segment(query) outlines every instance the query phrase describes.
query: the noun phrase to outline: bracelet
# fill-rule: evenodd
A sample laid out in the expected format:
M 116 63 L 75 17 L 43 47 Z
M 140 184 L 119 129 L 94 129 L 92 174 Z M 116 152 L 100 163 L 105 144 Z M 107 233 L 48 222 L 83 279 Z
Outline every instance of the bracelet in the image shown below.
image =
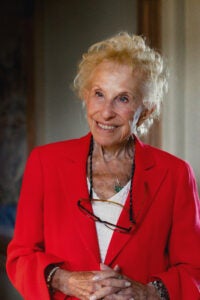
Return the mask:
M 169 295 L 167 289 L 163 283 L 163 282 L 159 280 L 155 280 L 151 282 L 148 284 L 154 286 L 157 291 L 158 292 L 161 299 L 164 300 L 170 300 Z
M 53 289 L 51 285 L 52 281 L 56 271 L 59 269 L 60 269 L 60 267 L 55 265 L 49 265 L 47 268 L 46 272 L 47 271 L 46 273 L 45 271 L 46 275 L 46 283 L 49 290 L 49 291 L 53 292 Z

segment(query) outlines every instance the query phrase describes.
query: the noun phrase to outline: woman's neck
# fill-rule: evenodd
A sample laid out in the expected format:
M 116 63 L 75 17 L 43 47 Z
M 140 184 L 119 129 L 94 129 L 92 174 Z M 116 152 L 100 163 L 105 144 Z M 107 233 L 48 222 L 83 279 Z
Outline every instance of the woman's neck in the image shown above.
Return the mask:
M 134 140 L 131 136 L 130 138 L 123 142 L 116 145 L 110 146 L 103 146 L 94 141 L 94 154 L 95 156 L 103 158 L 104 160 L 108 162 L 110 161 L 119 159 L 120 160 L 127 159 L 131 159 L 133 158 Z

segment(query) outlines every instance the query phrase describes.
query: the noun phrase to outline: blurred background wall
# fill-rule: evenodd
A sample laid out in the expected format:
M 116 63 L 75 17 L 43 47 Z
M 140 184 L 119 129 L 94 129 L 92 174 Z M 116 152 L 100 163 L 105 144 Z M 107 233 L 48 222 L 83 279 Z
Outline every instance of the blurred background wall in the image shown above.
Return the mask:
M 70 1 L 61 0 L 57 1 L 49 1 L 36 1 L 36 21 L 39 25 L 36 30 L 35 40 L 36 42 L 36 56 L 35 63 L 36 71 L 35 76 L 36 80 L 35 84 L 36 98 L 36 144 L 74 137 L 78 137 L 87 131 L 84 115 L 82 112 L 80 101 L 76 99 L 70 87 L 74 78 L 77 64 L 81 57 L 82 53 L 86 51 L 89 45 L 101 39 L 103 39 L 121 30 L 127 30 L 130 32 L 136 32 L 136 28 L 137 20 L 136 1 L 131 0 L 87 1 L 82 1 L 78 0 Z
M 147 36 L 149 43 L 163 53 L 167 58 L 170 70 L 170 81 L 169 92 L 165 99 L 161 120 L 155 124 L 145 141 L 168 151 L 184 159 L 188 160 L 194 169 L 199 185 L 200 183 L 200 157 L 199 153 L 200 145 L 200 63 L 199 59 L 200 47 L 200 4 L 199 0 L 71 0 L 9 0 L 0 2 L 0 37 L 1 41 L 0 54 L 0 252 L 0 300 L 16 300 L 21 298 L 11 286 L 5 274 L 5 259 L 6 245 L 12 234 L 15 217 L 14 207 L 16 206 L 25 162 L 30 151 L 34 146 L 83 135 L 88 130 L 80 100 L 75 97 L 70 87 L 76 72 L 76 66 L 83 52 L 93 43 L 121 31 L 125 30 L 131 33 L 138 33 Z
M 162 121 L 163 128 L 162 133 L 162 147 L 180 157 L 190 162 L 195 172 L 199 187 L 200 187 L 200 101 L 200 0 L 168 0 L 162 2 L 162 49 L 167 58 L 169 66 L 170 72 L 169 92 L 165 100 Z

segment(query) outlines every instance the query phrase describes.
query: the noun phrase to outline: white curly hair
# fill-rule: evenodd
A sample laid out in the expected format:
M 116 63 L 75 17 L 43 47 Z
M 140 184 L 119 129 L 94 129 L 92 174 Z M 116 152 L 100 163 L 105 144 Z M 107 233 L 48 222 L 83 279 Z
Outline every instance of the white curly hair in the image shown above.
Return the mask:
M 88 83 L 90 75 L 95 68 L 102 62 L 106 60 L 128 65 L 132 67 L 133 71 L 137 69 L 143 73 L 143 107 L 149 110 L 152 109 L 152 114 L 137 128 L 137 132 L 139 135 L 146 134 L 154 119 L 159 117 L 160 113 L 161 105 L 164 94 L 167 90 L 168 86 L 168 72 L 163 57 L 156 51 L 148 46 L 144 38 L 137 35 L 131 35 L 126 32 L 120 32 L 120 33 L 112 37 L 97 43 L 91 46 L 86 53 L 83 54 L 82 59 L 79 64 L 77 74 L 74 80 L 74 89 L 80 99 L 83 99 L 83 92 Z

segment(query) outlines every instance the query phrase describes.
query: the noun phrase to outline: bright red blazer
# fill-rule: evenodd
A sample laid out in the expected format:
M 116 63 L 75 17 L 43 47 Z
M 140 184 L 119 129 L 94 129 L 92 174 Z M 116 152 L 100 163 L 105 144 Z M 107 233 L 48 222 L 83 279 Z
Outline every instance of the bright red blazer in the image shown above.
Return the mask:
M 91 134 L 89 134 L 83 138 L 51 144 L 34 149 L 27 163 L 21 191 L 14 236 L 8 248 L 7 272 L 12 282 L 26 300 L 48 300 L 49 296 L 44 277 L 44 268 L 51 263 L 63 263 L 63 268 L 74 271 L 87 270 L 99 270 L 100 257 L 94 221 L 84 215 L 77 206 L 78 199 L 89 197 L 86 179 L 86 165 Z M 136 219 L 136 223 L 130 234 L 114 232 L 109 247 L 105 261 L 107 265 L 114 267 L 117 263 L 126 275 L 133 279 L 146 284 L 154 278 L 160 278 L 166 286 L 169 292 L 171 300 L 200 300 L 200 210 L 198 194 L 193 172 L 187 163 L 165 152 L 144 144 L 136 140 L 135 162 L 136 168 L 133 183 L 133 190 L 134 212 Z M 129 226 L 129 221 L 123 212 L 119 221 L 120 225 Z M 55 299 L 65 299 L 64 295 L 56 292 Z M 129 195 L 124 206 L 129 207 Z

